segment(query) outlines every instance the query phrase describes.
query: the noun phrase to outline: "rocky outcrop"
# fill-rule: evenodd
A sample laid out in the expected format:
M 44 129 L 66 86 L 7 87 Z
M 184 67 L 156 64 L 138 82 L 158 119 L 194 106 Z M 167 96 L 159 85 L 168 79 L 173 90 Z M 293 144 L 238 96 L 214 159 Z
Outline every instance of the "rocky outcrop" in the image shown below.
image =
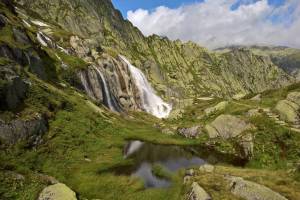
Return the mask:
M 200 126 L 193 126 L 195 127 L 185 128 L 178 128 L 178 134 L 187 138 L 197 138 L 202 132 L 202 127 Z
M 241 149 L 240 152 L 242 157 L 248 158 L 252 157 L 253 153 L 253 138 L 252 134 L 247 132 L 247 131 L 252 130 L 256 127 L 239 118 L 231 115 L 220 115 L 210 124 L 206 125 L 206 129 L 208 133 L 210 138 L 215 138 L 219 137 L 225 139 L 236 138 L 236 140 L 238 144 Z
M 39 145 L 42 141 L 42 136 L 47 132 L 48 128 L 47 122 L 46 119 L 39 114 L 36 114 L 32 119 L 26 120 L 22 120 L 20 119 L 14 120 L 8 123 L 1 121 L 0 122 L 0 138 L 2 142 L 6 145 L 13 145 L 20 141 L 25 140 L 26 140 L 29 145 L 34 146 Z
M 68 187 L 65 184 L 59 183 L 52 185 L 45 188 L 43 190 L 40 194 L 38 198 L 38 200 L 77 200 L 77 198 L 75 192 L 73 191 Z
M 21 77 L 21 73 L 16 73 L 21 71 L 20 66 L 17 65 L 8 61 L 7 60 L 8 63 L 4 65 L 1 66 L 0 71 L 0 109 L 3 110 L 11 110 L 15 109 L 22 103 L 26 96 L 26 93 L 28 89 L 30 84 L 28 81 Z
M 212 198 L 210 196 L 198 183 L 194 182 L 192 184 L 192 190 L 190 194 L 188 199 L 191 200 L 211 200 Z
M 293 92 L 288 94 L 286 99 L 284 100 L 279 101 L 276 106 L 275 109 L 280 115 L 280 118 L 285 121 L 294 124 L 300 124 L 300 92 Z
M 288 199 L 278 193 L 273 191 L 270 189 L 262 185 L 249 181 L 244 180 L 243 178 L 230 176 L 226 178 L 229 183 L 231 193 L 237 196 L 246 200 L 286 200 Z

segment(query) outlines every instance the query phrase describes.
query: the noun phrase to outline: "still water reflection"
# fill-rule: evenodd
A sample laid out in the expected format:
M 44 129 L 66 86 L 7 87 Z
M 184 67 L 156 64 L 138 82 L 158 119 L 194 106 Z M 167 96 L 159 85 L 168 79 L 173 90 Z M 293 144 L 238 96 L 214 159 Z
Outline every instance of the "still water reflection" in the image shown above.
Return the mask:
M 187 148 L 177 146 L 165 145 L 161 145 L 149 143 L 138 141 L 129 141 L 124 148 L 124 157 L 127 159 L 133 159 L 135 164 L 122 171 L 127 173 L 133 176 L 141 178 L 144 182 L 146 188 L 155 187 L 167 187 L 171 184 L 170 180 L 163 179 L 156 176 L 153 172 L 153 165 L 160 165 L 168 171 L 173 173 L 180 169 L 185 168 L 202 165 L 206 163 L 203 159 L 193 154 L 191 150 Z

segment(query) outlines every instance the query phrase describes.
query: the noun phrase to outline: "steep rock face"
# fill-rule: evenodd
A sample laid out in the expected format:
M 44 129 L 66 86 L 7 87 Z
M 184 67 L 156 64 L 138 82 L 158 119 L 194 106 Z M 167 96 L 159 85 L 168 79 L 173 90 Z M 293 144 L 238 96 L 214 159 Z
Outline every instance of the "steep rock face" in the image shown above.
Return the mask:
M 135 110 L 141 107 L 139 100 L 139 95 L 137 89 L 132 80 L 132 78 L 127 65 L 120 57 L 115 58 L 107 54 L 98 51 L 94 49 L 90 49 L 89 45 L 83 40 L 76 36 L 72 36 L 70 39 L 70 44 L 75 55 L 79 56 L 81 58 L 86 61 L 91 66 L 78 72 L 78 76 L 81 82 L 82 87 L 89 96 L 95 100 L 105 105 L 112 110 L 117 111 L 121 111 L 122 109 L 129 110 Z
M 178 41 L 173 41 L 157 36 L 144 37 L 139 30 L 132 26 L 131 23 L 123 19 L 119 11 L 115 10 L 111 2 L 107 0 L 96 1 L 94 0 L 83 1 L 57 0 L 52 1 L 46 0 L 18 0 L 25 8 L 30 9 L 38 13 L 46 20 L 60 25 L 65 29 L 89 40 L 89 47 L 100 44 L 103 49 L 114 57 L 118 54 L 122 54 L 129 58 L 130 62 L 146 73 L 147 77 L 151 82 L 160 95 L 169 100 L 173 99 L 174 103 L 179 99 L 188 98 L 210 94 L 218 96 L 232 96 L 243 93 L 260 92 L 264 90 L 278 88 L 293 82 L 293 79 L 282 70 L 277 67 L 267 56 L 255 55 L 249 51 L 238 49 L 223 54 L 211 52 L 191 42 L 185 43 Z
M 22 78 L 21 75 L 20 70 L 21 72 L 20 66 L 17 65 L 8 61 L 6 61 L 7 63 L 0 64 L 0 96 L 0 110 L 13 110 L 17 108 L 22 102 L 26 95 L 27 89 L 28 91 L 29 83 L 25 80 L 27 79 Z
M 13 145 L 20 141 L 24 140 L 28 140 L 28 144 L 35 146 L 41 143 L 43 134 L 48 130 L 47 123 L 47 122 L 44 117 L 38 114 L 31 119 L 27 120 L 23 120 L 19 119 L 11 121 L 8 123 L 1 121 L 0 122 L 0 138 L 2 142 L 6 145 Z

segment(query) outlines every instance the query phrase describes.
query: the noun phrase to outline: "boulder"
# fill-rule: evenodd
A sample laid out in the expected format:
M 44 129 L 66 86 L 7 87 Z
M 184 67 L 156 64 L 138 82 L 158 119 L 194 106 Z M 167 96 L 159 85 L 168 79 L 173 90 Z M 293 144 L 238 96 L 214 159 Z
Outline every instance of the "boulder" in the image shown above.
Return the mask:
M 212 198 L 210 196 L 198 183 L 194 182 L 193 182 L 192 186 L 192 190 L 189 196 L 189 200 L 211 200 Z
M 251 133 L 246 133 L 246 131 L 253 130 L 255 127 L 251 124 L 237 117 L 230 115 L 220 115 L 220 116 L 216 118 L 213 122 L 205 127 L 207 132 L 208 132 L 210 138 L 215 138 L 219 137 L 224 139 L 237 138 L 238 145 L 240 154 L 244 158 L 248 158 L 252 157 L 253 153 L 254 144 L 253 143 L 253 137 Z
M 298 105 L 300 105 L 300 92 L 292 92 L 287 95 L 287 100 L 288 100 L 297 104 Z
M 178 132 L 180 136 L 181 135 L 187 138 L 196 138 L 200 133 L 201 135 L 201 126 L 193 126 L 195 127 L 185 128 L 178 128 Z
M 214 172 L 215 168 L 213 165 L 207 164 L 203 164 L 205 165 L 201 165 L 199 168 L 199 171 L 203 173 L 210 173 Z
M 281 119 L 287 122 L 293 123 L 297 123 L 299 120 L 299 112 L 300 106 L 297 104 L 291 101 L 287 100 L 282 100 L 278 102 L 275 108 L 275 109 L 279 114 Z
M 40 194 L 38 200 L 77 200 L 75 192 L 73 191 L 68 187 L 65 184 L 59 183 L 52 185 L 45 188 L 43 190 Z
M 246 200 L 286 200 L 288 199 L 278 193 L 262 185 L 249 181 L 247 181 L 240 177 L 236 177 L 230 176 L 225 178 L 229 182 L 230 192 L 236 196 L 237 196 Z
M 244 131 L 250 130 L 254 128 L 253 125 L 252 125 L 237 117 L 230 115 L 220 115 L 210 124 L 205 127 L 208 133 L 210 138 L 214 138 L 219 137 L 226 139 L 227 139 L 241 135 Z
M 227 107 L 229 103 L 228 101 L 224 101 L 219 103 L 216 105 L 216 106 L 208 108 L 204 110 L 205 114 L 208 115 L 221 111 L 225 110 L 226 106 Z
M 286 99 L 284 100 L 279 101 L 276 106 L 275 109 L 279 114 L 281 119 L 285 121 L 290 123 L 299 124 L 300 122 L 300 92 L 292 92 L 288 94 Z

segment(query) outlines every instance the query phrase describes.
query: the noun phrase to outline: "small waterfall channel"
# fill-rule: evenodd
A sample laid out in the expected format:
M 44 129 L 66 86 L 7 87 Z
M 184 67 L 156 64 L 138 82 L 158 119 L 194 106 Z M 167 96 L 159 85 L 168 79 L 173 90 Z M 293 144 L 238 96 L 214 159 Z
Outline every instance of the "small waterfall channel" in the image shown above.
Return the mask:
M 145 111 L 159 118 L 167 118 L 172 110 L 172 106 L 165 102 L 158 96 L 156 95 L 154 90 L 141 70 L 132 65 L 124 56 L 119 55 L 120 58 L 128 65 L 129 69 L 130 72 L 140 93 L 142 101 L 142 106 Z
M 102 73 L 97 67 L 93 66 L 94 69 L 100 77 L 103 87 L 103 95 L 104 105 L 105 103 L 107 107 L 111 110 L 116 112 L 118 111 L 114 105 L 114 102 L 112 100 L 111 94 L 108 86 L 104 76 Z

